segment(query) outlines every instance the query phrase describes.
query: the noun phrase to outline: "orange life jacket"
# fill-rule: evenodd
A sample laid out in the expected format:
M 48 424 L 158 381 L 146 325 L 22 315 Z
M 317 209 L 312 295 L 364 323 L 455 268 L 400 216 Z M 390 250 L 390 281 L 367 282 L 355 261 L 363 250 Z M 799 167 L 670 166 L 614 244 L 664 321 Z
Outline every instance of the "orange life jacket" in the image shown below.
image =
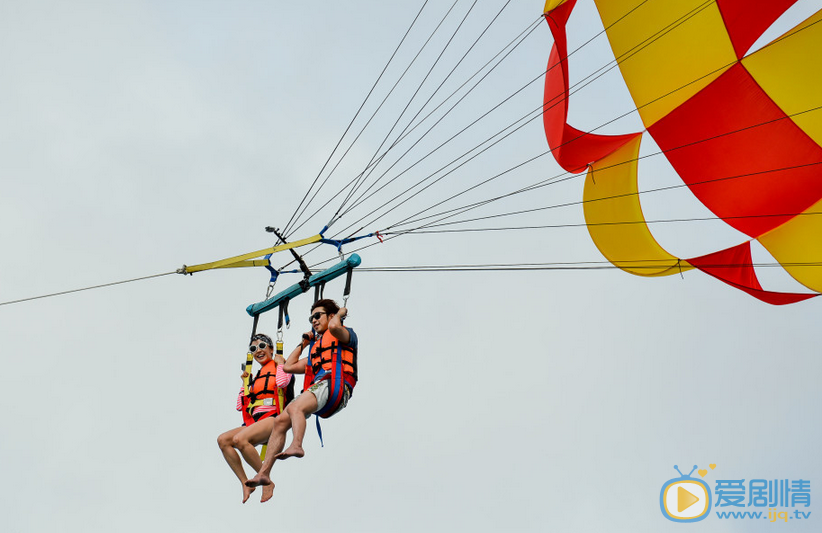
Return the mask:
M 336 364 L 340 363 L 346 384 L 353 389 L 357 381 L 357 354 L 356 335 L 348 328 L 350 336 L 348 345 L 340 344 L 338 340 L 328 331 L 320 335 L 318 339 L 312 343 L 309 355 L 309 362 L 314 377 L 312 382 L 320 381 L 327 378 L 333 371 Z
M 350 328 L 346 328 L 350 336 L 348 344 L 342 344 L 328 331 L 324 332 L 311 344 L 306 371 L 305 388 L 314 383 L 325 380 L 330 380 L 329 387 L 329 400 L 323 409 L 317 412 L 318 416 L 326 418 L 334 413 L 342 400 L 345 386 L 349 387 L 349 395 L 353 395 L 353 389 L 357 381 L 357 350 L 358 340 L 355 332 Z
M 249 388 L 249 402 L 247 408 L 248 413 L 257 421 L 268 416 L 278 415 L 284 410 L 288 400 L 286 389 L 277 387 L 276 380 L 277 363 L 272 359 L 262 367 L 252 381 Z M 256 408 L 265 405 L 272 406 L 277 409 L 267 410 L 256 415 L 254 412 Z

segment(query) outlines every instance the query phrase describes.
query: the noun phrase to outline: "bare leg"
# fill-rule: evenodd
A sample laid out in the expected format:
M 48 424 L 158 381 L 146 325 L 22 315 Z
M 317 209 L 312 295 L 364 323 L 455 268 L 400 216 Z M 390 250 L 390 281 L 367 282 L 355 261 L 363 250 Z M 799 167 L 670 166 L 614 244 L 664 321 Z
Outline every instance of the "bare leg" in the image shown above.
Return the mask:
M 222 434 L 218 437 L 217 441 L 224 458 L 233 472 L 243 485 L 243 504 L 247 501 L 253 489 L 249 490 L 244 484 L 247 478 L 241 462 L 240 456 L 233 446 L 233 437 L 244 428 L 240 427 L 229 431 Z
M 302 444 L 305 435 L 306 427 L 306 417 L 317 410 L 318 405 L 316 397 L 310 392 L 306 392 L 291 404 L 286 411 L 290 418 L 292 426 L 292 442 L 286 450 L 279 454 L 277 458 L 282 460 L 291 457 L 304 457 L 305 453 Z
M 270 479 L 270 472 L 276 457 L 283 448 L 285 441 L 285 434 L 291 426 L 290 418 L 286 414 L 281 414 L 274 419 L 274 424 L 268 442 L 268 451 L 265 460 L 262 464 L 256 476 L 249 480 L 245 481 L 245 485 L 249 487 L 264 486 L 273 485 Z
M 239 427 L 221 434 L 218 438 L 218 444 L 226 461 L 241 483 L 243 492 L 243 504 L 247 501 L 254 488 L 245 485 L 247 478 L 237 450 L 239 450 L 246 462 L 256 470 L 260 469 L 261 461 L 254 446 L 263 442 L 273 426 L 273 420 L 266 419 L 247 427 Z
M 286 432 L 292 427 L 293 413 L 297 413 L 301 418 L 304 433 L 305 420 L 306 412 L 310 413 L 316 410 L 317 403 L 313 393 L 303 393 L 286 408 L 285 412 L 276 418 L 268 444 L 268 454 L 262 466 L 255 477 L 245 482 L 246 486 L 252 487 L 263 486 L 262 502 L 268 501 L 273 495 L 274 485 L 270 478 L 270 473 L 274 463 L 281 455 L 285 442 Z
M 257 422 L 244 429 L 235 435 L 232 440 L 233 447 L 241 453 L 246 462 L 256 471 L 260 469 L 262 462 L 255 446 L 266 442 L 274 425 L 274 418 L 270 417 Z

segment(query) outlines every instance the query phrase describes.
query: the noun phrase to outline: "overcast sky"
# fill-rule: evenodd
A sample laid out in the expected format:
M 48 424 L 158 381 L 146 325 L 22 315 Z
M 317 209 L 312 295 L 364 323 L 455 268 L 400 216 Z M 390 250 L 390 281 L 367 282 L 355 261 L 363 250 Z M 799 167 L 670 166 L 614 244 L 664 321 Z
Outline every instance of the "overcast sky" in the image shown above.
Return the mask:
M 305 458 L 275 465 L 273 501 L 242 504 L 239 484 L 221 458 L 215 437 L 242 422 L 234 406 L 252 322 L 244 307 L 264 299 L 269 277 L 262 269 L 228 269 L 185 276 L 173 275 L 0 307 L 0 514 L 4 532 L 173 531 L 222 532 L 248 528 L 320 531 L 673 531 L 677 529 L 767 531 L 771 524 L 709 519 L 689 527 L 672 524 L 658 511 L 661 484 L 694 466 L 718 465 L 704 478 L 712 488 L 716 479 L 820 479 L 819 298 L 780 308 L 762 303 L 699 272 L 659 279 L 642 279 L 613 269 L 509 272 L 366 272 L 355 274 L 348 322 L 360 338 L 360 381 L 347 409 L 323 424 L 324 449 L 309 423 Z M 423 2 L 169 1 L 5 1 L 0 2 L 0 210 L 0 302 L 158 274 L 274 245 L 265 226 L 285 226 L 419 10 Z M 312 203 L 293 239 L 315 235 L 340 207 L 340 190 L 363 169 L 410 100 L 397 134 L 443 80 L 431 109 L 534 22 L 535 31 L 418 145 L 398 145 L 393 154 L 409 152 L 381 184 L 524 86 L 509 102 L 340 219 L 330 233 L 382 230 L 495 175 L 502 176 L 421 216 L 494 197 L 563 173 L 548 154 L 506 173 L 549 149 L 538 118 L 404 204 L 368 213 L 542 104 L 542 78 L 552 42 L 539 1 L 513 0 L 450 78 L 447 74 L 503 5 L 501 0 L 480 0 L 425 83 L 426 73 L 472 3 L 462 0 Z M 561 225 L 542 229 L 406 235 L 360 250 L 364 266 L 603 262 L 586 231 L 580 205 L 463 224 L 470 228 Z M 595 128 L 633 107 L 615 70 L 577 94 L 569 121 L 582 130 Z M 431 0 L 351 131 L 359 131 L 453 2 Z M 660 227 L 659 241 L 674 254 L 691 258 L 744 240 L 733 232 L 694 224 Z M 581 200 L 583 181 L 576 178 L 467 213 L 481 217 Z M 685 194 L 642 201 L 649 218 L 671 218 L 705 209 Z M 570 25 L 572 49 L 602 30 L 591 1 L 581 1 Z M 574 80 L 607 63 L 608 43 L 601 37 L 573 58 Z M 306 329 L 311 294 L 291 302 L 292 327 L 284 332 L 288 350 Z M 772 33 L 775 37 L 822 7 L 820 0 L 805 1 Z M 605 128 L 608 134 L 642 130 L 636 114 Z M 762 272 L 776 290 L 798 290 L 783 273 Z M 306 252 L 309 265 L 336 257 L 331 248 Z M 796 531 L 818 531 L 815 516 L 786 525 Z M 274 335 L 277 316 L 267 314 L 258 329 Z M 640 169 L 642 189 L 663 173 Z M 341 300 L 341 280 L 325 293 Z M 299 280 L 283 274 L 277 291 Z M 347 252 L 378 241 L 372 238 L 346 247 Z

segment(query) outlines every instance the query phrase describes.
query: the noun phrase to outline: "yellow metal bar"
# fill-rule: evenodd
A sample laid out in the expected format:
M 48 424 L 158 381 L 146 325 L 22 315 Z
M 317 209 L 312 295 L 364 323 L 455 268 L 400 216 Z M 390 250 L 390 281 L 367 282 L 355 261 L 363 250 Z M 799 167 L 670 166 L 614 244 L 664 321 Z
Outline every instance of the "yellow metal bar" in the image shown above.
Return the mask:
M 317 242 L 322 239 L 322 235 L 317 235 L 290 243 L 280 245 L 217 261 L 193 266 L 184 266 L 179 272 L 188 274 L 211 269 L 232 267 L 238 263 L 242 263 L 247 260 L 263 256 L 264 255 L 294 248 Z M 241 264 L 237 266 L 252 266 L 254 265 Z
M 248 397 L 250 390 L 249 391 L 251 375 L 253 356 L 252 352 L 248 352 L 245 365 L 245 369 L 246 377 L 243 378 L 244 390 L 244 395 Z

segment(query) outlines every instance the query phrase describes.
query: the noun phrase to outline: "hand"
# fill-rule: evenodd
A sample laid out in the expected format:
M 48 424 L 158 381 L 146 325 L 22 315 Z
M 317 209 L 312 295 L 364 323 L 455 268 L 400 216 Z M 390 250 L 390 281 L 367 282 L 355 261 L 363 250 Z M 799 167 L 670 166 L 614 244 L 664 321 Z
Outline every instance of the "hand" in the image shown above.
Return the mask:
M 337 313 L 341 321 L 343 319 L 347 316 L 348 311 L 346 307 L 342 307 Z
M 313 339 L 314 341 L 314 335 L 313 331 L 309 331 L 311 332 L 304 333 L 302 336 L 301 344 L 304 349 Z
M 286 361 L 285 358 L 279 355 L 275 355 L 274 360 L 276 364 L 280 365 L 284 365 Z
M 241 378 L 244 379 L 248 377 L 249 377 L 250 374 L 249 373 L 244 371 L 241 375 Z

